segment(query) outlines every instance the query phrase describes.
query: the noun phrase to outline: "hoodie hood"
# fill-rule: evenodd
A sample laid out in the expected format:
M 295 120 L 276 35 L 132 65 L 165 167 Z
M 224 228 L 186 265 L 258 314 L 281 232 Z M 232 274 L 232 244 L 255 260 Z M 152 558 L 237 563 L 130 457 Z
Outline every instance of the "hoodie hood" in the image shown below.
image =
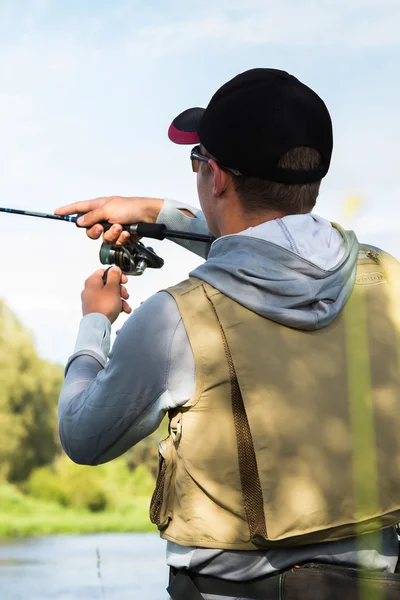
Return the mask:
M 359 248 L 359 244 L 354 232 L 344 230 L 337 225 L 331 225 L 341 235 L 341 258 L 333 268 L 327 270 L 289 249 L 268 240 L 254 237 L 256 228 L 250 234 L 246 232 L 222 237 L 216 240 L 212 245 L 207 261 L 189 274 L 204 281 L 224 294 L 257 314 L 284 325 L 302 330 L 314 330 L 323 328 L 332 323 L 344 306 L 354 286 Z

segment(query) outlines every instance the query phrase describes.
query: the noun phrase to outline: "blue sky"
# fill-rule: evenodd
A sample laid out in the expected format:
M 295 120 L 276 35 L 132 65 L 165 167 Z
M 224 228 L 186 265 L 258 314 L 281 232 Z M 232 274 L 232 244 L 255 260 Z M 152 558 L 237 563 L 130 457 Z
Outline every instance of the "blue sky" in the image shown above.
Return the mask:
M 261 66 L 287 69 L 319 93 L 328 105 L 334 124 L 335 146 L 331 170 L 323 184 L 316 213 L 355 229 L 361 240 L 380 245 L 400 257 L 398 167 L 400 128 L 400 85 L 398 81 L 400 50 L 400 3 L 396 0 L 303 1 L 238 0 L 194 3 L 175 0 L 167 2 L 106 1 L 2 0 L 0 7 L 0 205 L 53 212 L 56 206 L 81 199 L 113 194 L 169 197 L 199 205 L 186 147 L 173 146 L 165 136 L 170 122 L 183 108 L 205 105 L 219 86 L 242 70 Z M 3 260 L 0 293 L 35 336 L 40 355 L 64 362 L 72 351 L 80 316 L 80 293 L 85 278 L 98 267 L 99 242 L 91 242 L 71 225 L 0 215 L 0 231 Z M 129 282 L 133 307 L 152 293 L 185 277 L 198 260 L 169 243 L 155 244 L 166 260 L 164 271 Z M 363 202 L 361 211 L 351 219 L 344 219 L 343 206 L 349 194 L 359 194 Z

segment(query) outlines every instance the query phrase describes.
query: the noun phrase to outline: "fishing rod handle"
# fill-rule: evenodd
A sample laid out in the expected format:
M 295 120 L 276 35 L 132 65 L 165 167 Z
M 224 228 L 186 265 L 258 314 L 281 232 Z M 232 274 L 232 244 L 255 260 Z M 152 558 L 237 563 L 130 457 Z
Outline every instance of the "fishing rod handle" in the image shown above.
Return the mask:
M 124 230 L 129 232 L 131 235 L 135 235 L 141 238 L 148 238 L 161 240 L 168 239 L 183 239 L 189 241 L 196 241 L 211 244 L 215 239 L 212 235 L 198 234 L 190 232 L 172 230 L 168 230 L 165 224 L 139 222 L 139 223 L 122 226 Z M 100 224 L 104 227 L 106 232 L 112 225 L 107 222 L 101 222 Z
M 122 226 L 123 230 L 128 232 L 132 235 L 136 235 L 139 237 L 148 237 L 161 240 L 165 239 L 165 234 L 166 226 L 163 224 L 138 223 L 134 224 L 127 224 Z M 105 233 L 107 231 L 114 225 L 107 221 L 102 221 L 98 224 L 103 227 Z M 79 227 L 90 228 L 78 225 L 77 220 L 79 217 L 84 216 L 84 213 L 77 213 L 75 224 Z
M 138 222 L 140 223 L 122 225 L 124 231 L 126 231 L 133 235 L 140 237 L 162 240 L 166 238 L 186 239 L 192 241 L 197 241 L 211 244 L 215 238 L 209 235 L 191 233 L 172 230 L 168 230 L 165 224 Z M 113 225 L 107 221 L 103 221 L 99 223 L 103 228 L 106 233 Z M 78 218 L 84 214 L 82 212 L 75 217 Z

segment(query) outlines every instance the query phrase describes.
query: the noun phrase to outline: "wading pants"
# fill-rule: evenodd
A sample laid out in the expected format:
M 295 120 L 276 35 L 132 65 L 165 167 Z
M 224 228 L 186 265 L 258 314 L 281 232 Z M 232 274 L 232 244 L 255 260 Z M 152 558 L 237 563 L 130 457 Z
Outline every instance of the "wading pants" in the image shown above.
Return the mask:
M 182 570 L 171 569 L 170 584 L 167 590 L 173 600 L 202 600 L 209 595 L 232 598 L 258 600 L 400 600 L 400 557 L 396 573 L 392 574 L 348 568 L 318 563 L 312 563 L 293 568 L 287 571 L 244 582 L 231 582 Z

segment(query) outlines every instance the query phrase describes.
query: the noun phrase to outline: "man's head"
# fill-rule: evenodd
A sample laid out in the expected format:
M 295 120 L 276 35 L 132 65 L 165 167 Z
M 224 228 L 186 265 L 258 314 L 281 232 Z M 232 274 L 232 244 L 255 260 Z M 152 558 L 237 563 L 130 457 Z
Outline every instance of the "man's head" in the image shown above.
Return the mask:
M 332 151 L 332 124 L 327 108 L 317 94 L 286 72 L 272 69 L 254 69 L 239 75 L 220 88 L 213 97 L 206 109 L 189 109 L 176 118 L 169 129 L 169 136 L 172 141 L 182 144 L 199 144 L 192 152 L 192 163 L 197 171 L 199 198 L 209 225 L 213 233 L 218 235 L 235 231 L 224 231 L 220 229 L 221 221 L 243 221 L 243 217 L 252 224 L 287 214 L 310 212 L 315 204 L 321 180 L 328 172 Z M 243 223 L 238 223 L 239 229 Z

